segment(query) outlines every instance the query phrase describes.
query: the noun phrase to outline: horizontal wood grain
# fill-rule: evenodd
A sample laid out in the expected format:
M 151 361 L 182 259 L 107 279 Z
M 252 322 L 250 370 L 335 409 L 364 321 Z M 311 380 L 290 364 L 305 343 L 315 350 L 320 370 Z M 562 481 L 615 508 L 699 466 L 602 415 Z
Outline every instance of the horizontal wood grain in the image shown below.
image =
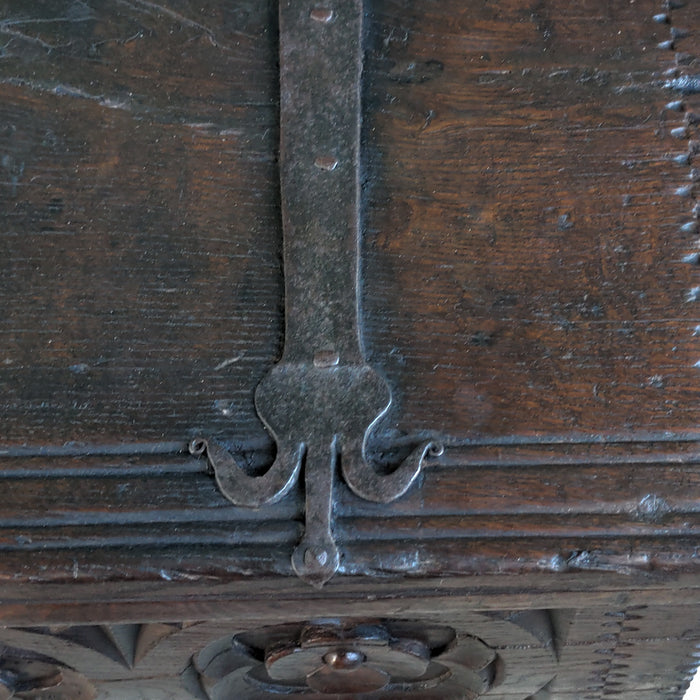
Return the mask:
M 692 302 L 695 270 L 682 259 L 696 247 L 693 232 L 681 227 L 693 222 L 689 167 L 673 160 L 688 153 L 688 143 L 673 131 L 683 124 L 683 115 L 664 106 L 678 97 L 666 85 L 666 70 L 675 67 L 673 51 L 656 48 L 670 28 L 653 20 L 659 4 L 653 1 L 624 4 L 591 2 L 581 5 L 501 3 L 493 8 L 452 3 L 408 8 L 403 2 L 373 2 L 366 102 L 368 197 L 366 207 L 367 341 L 373 361 L 383 366 L 398 396 L 390 427 L 399 434 L 423 430 L 464 437 L 580 431 L 690 428 L 697 423 L 696 308 Z M 696 45 L 692 35 L 676 42 L 691 52 Z M 696 18 L 688 7 L 684 27 L 692 26 Z M 692 111 L 696 96 L 688 96 L 685 109 Z
M 239 430 L 238 439 L 266 439 L 252 404 L 252 389 L 278 353 L 281 340 L 281 244 L 276 160 L 278 116 L 276 4 L 271 2 L 199 3 L 196 8 L 174 8 L 147 2 L 75 3 L 72 10 L 58 0 L 30 5 L 10 0 L 0 7 L 0 32 L 2 39 L 0 130 L 0 253 L 2 257 L 0 333 L 0 443 L 9 445 L 178 440 L 186 442 L 196 430 Z
M 362 144 L 362 327 L 367 361 L 388 380 L 394 398 L 388 414 L 373 429 L 368 449 L 376 469 L 389 471 L 424 439 L 444 445 L 403 498 L 377 505 L 355 497 L 336 470 L 332 527 L 341 555 L 339 572 L 321 592 L 294 578 L 290 558 L 304 531 L 303 487 L 258 510 L 235 506 L 223 496 L 205 462 L 186 453 L 192 436 L 217 436 L 250 474 L 261 474 L 274 458 L 275 445 L 255 413 L 254 388 L 278 358 L 285 338 L 279 175 L 278 3 L 272 0 L 2 1 L 0 9 L 0 644 L 54 654 L 102 684 L 100 697 L 189 698 L 182 685 L 191 656 L 221 637 L 284 622 L 358 617 L 444 624 L 484 640 L 512 664 L 496 699 L 523 700 L 518 685 L 537 677 L 539 690 L 527 700 L 680 698 L 697 661 L 700 510 L 700 301 L 697 191 L 700 116 L 698 5 L 677 2 L 390 0 L 366 0 Z M 549 637 L 515 632 L 511 621 L 536 614 L 547 618 Z M 547 655 L 556 654 L 557 676 L 548 673 Z
M 699 528 L 700 454 L 692 435 L 632 441 L 628 438 L 569 442 L 558 440 L 448 446 L 444 454 L 428 463 L 419 484 L 394 503 L 379 506 L 357 498 L 339 481 L 334 530 L 343 556 L 341 571 L 352 576 L 364 573 L 418 576 L 496 572 L 601 570 L 628 572 L 636 569 L 654 576 L 694 569 Z M 0 574 L 13 580 L 33 580 L 36 576 L 69 581 L 160 576 L 170 558 L 177 558 L 177 575 L 220 578 L 246 571 L 273 575 L 290 571 L 288 557 L 302 533 L 303 501 L 299 488 L 277 504 L 255 509 L 236 507 L 222 496 L 203 461 L 174 452 L 160 455 L 64 456 L 59 452 L 52 456 L 0 457 L 0 474 L 5 502 L 0 520 Z M 387 451 L 401 453 L 402 445 L 384 445 Z M 265 461 L 260 451 L 252 462 Z

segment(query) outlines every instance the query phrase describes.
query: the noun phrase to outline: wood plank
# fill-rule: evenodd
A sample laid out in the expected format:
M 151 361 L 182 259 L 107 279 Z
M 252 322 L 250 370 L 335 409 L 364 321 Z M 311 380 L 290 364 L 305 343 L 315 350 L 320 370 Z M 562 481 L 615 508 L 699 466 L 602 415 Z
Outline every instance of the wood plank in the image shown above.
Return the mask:
M 388 0 L 373 3 L 367 94 L 367 169 L 370 174 L 366 243 L 368 343 L 373 361 L 381 365 L 397 390 L 397 405 L 386 430 L 396 435 L 430 432 L 458 437 L 476 437 L 618 430 L 683 429 L 697 425 L 697 346 L 693 336 L 697 315 L 691 291 L 697 283 L 693 266 L 681 261 L 695 246 L 692 231 L 681 230 L 692 218 L 692 200 L 673 193 L 688 186 L 688 167 L 672 159 L 687 152 L 688 142 L 673 136 L 684 116 L 663 107 L 678 96 L 665 86 L 664 71 L 674 67 L 674 52 L 657 48 L 670 29 L 653 21 L 660 7 L 652 0 L 613 6 L 601 1 L 580 4 L 546 3 L 533 9 L 514 2 L 476 8 L 455 2 L 419 7 Z M 689 8 L 683 27 L 693 27 L 697 18 Z M 693 37 L 677 42 L 693 50 Z
M 204 427 L 248 439 L 267 439 L 252 405 L 252 389 L 278 353 L 281 331 L 280 232 L 275 155 L 278 137 L 275 2 L 204 3 L 178 10 L 154 3 L 75 4 L 71 13 L 57 0 L 32 5 L 10 0 L 0 8 L 3 60 L 0 69 L 0 147 L 3 157 L 0 191 L 0 253 L 2 258 L 0 336 L 0 438 L 3 444 L 60 444 L 67 441 L 114 442 L 187 439 Z

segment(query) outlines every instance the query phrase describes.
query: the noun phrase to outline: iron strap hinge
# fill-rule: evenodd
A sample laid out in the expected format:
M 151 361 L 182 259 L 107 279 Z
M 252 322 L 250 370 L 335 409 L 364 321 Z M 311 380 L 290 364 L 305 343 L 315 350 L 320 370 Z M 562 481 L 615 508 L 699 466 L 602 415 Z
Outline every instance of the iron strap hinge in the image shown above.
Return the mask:
M 392 474 L 380 475 L 366 460 L 367 435 L 391 405 L 391 393 L 385 380 L 365 362 L 360 333 L 359 294 L 360 196 L 360 154 L 363 0 L 337 0 L 321 8 L 303 0 L 280 0 L 280 169 L 285 281 L 285 338 L 282 358 L 256 388 L 255 401 L 258 414 L 277 443 L 277 457 L 263 476 L 252 477 L 239 468 L 231 454 L 212 438 L 197 438 L 190 446 L 191 452 L 207 455 L 219 487 L 228 499 L 240 506 L 258 507 L 281 499 L 297 481 L 303 465 L 305 490 L 305 532 L 291 559 L 297 575 L 320 588 L 339 568 L 339 553 L 332 532 L 334 478 L 339 470 L 354 494 L 371 501 L 390 502 L 405 493 L 415 479 L 429 450 L 437 448 L 429 441 L 418 446 Z

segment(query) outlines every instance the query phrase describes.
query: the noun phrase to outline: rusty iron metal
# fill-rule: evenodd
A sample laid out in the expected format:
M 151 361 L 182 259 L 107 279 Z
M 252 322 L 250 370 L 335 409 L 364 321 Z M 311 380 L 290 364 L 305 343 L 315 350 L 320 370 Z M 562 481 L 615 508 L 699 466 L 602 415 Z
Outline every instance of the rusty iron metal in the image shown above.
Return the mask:
M 305 535 L 291 558 L 297 575 L 320 587 L 339 569 L 339 552 L 332 535 L 333 485 L 340 471 L 356 495 L 371 501 L 390 502 L 405 493 L 419 473 L 426 454 L 436 446 L 429 442 L 419 445 L 392 474 L 380 474 L 366 461 L 367 436 L 391 405 L 391 392 L 385 380 L 365 362 L 360 333 L 359 285 L 360 213 L 360 149 L 363 0 L 337 0 L 322 7 L 298 0 L 282 0 L 280 7 L 280 45 L 281 127 L 280 166 L 285 282 L 285 338 L 282 359 L 256 388 L 256 410 L 278 445 L 277 457 L 264 475 L 255 477 L 241 470 L 230 453 L 213 439 L 197 438 L 189 447 L 194 454 L 206 453 L 221 491 L 236 505 L 256 507 L 284 498 L 304 470 L 306 520 Z

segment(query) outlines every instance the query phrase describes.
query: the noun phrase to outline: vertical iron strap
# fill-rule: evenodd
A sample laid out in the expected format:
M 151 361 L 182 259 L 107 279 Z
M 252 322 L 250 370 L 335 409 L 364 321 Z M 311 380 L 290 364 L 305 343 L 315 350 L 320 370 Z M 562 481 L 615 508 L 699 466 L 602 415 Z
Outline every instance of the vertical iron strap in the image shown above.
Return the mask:
M 281 142 L 280 147 L 281 193 L 284 240 L 286 327 L 283 361 L 352 364 L 363 364 L 358 324 L 358 265 L 359 253 L 361 85 L 362 63 L 362 0 L 336 0 L 330 7 L 319 7 L 305 0 L 280 0 L 280 25 Z

